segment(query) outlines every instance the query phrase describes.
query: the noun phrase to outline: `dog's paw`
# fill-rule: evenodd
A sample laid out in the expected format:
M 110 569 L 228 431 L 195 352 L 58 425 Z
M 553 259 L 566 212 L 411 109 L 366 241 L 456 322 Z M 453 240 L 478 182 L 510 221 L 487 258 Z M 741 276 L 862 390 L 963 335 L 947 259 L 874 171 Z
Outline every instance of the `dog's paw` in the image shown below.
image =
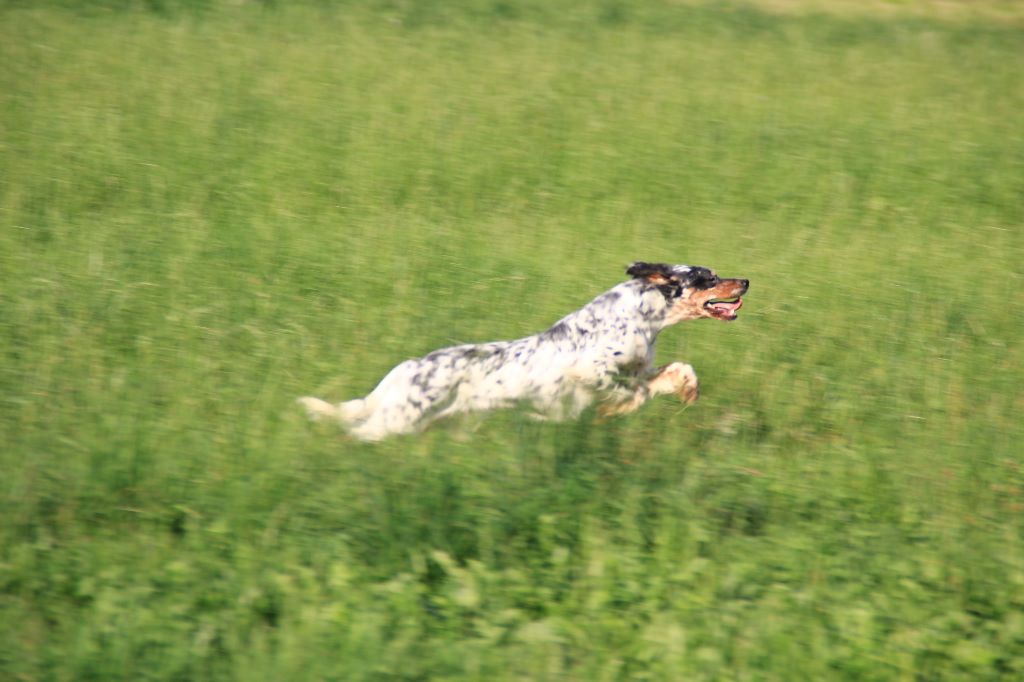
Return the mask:
M 336 416 L 336 408 L 330 403 L 314 397 L 306 396 L 297 399 L 297 402 L 306 410 L 308 417 L 312 420 L 316 421 Z
M 673 391 L 679 399 L 689 405 L 695 403 L 699 397 L 699 380 L 692 366 L 688 364 L 676 362 L 671 364 L 666 368 L 665 373 L 669 375 L 673 384 Z
M 653 395 L 668 394 L 674 394 L 687 404 L 695 403 L 699 395 L 699 384 L 696 373 L 691 365 L 680 362 L 674 362 L 661 368 L 656 375 L 648 384 L 648 388 Z
M 698 378 L 690 367 L 690 372 L 685 378 L 680 388 L 675 392 L 679 399 L 690 406 L 698 400 L 700 391 Z

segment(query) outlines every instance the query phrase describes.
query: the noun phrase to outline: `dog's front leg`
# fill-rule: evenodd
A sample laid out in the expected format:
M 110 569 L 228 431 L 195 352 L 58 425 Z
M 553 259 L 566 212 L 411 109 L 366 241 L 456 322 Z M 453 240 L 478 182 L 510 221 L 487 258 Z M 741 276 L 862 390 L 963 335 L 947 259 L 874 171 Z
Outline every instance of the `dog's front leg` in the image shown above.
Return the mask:
M 653 378 L 647 381 L 647 385 L 652 395 L 667 394 L 671 393 L 676 395 L 687 404 L 693 404 L 699 398 L 699 383 L 696 373 L 691 365 L 679 362 L 673 362 L 659 369 Z
M 692 404 L 699 398 L 699 384 L 697 376 L 691 365 L 679 362 L 674 362 L 659 368 L 639 383 L 630 396 L 624 400 L 606 403 L 599 407 L 598 411 L 601 416 L 621 415 L 634 411 L 650 398 L 662 394 L 675 394 L 685 403 Z

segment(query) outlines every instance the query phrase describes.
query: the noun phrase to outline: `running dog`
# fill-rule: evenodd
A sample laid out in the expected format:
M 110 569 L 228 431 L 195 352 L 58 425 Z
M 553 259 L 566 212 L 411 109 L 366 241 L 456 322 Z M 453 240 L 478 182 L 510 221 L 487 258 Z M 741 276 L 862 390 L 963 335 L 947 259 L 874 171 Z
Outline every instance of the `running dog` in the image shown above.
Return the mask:
M 705 318 L 734 321 L 750 284 L 746 279 L 720 279 L 713 270 L 697 266 L 636 262 L 625 271 L 633 278 L 610 289 L 541 333 L 516 340 L 454 346 L 435 351 L 421 358 L 408 360 L 394 367 L 367 397 L 334 404 L 310 396 L 298 399 L 313 419 L 337 419 L 354 438 L 371 442 L 393 435 L 417 432 L 436 420 L 459 413 L 526 405 L 537 418 L 561 420 L 575 417 L 596 401 L 600 416 L 630 413 L 655 395 L 674 394 L 689 405 L 698 398 L 698 379 L 691 365 L 675 362 L 656 368 L 652 365 L 656 338 L 662 330 L 681 321 Z

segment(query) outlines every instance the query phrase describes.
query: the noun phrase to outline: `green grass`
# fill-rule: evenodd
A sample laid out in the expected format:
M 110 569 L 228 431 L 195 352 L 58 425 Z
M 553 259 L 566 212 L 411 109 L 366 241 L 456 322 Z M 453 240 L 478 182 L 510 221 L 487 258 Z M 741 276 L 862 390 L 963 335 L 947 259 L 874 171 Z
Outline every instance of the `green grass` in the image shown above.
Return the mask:
M 740 5 L 691 6 L 666 2 L 464 2 L 234 3 L 6 2 L 0 10 L 0 679 L 21 680 L 834 680 L 979 680 L 1024 678 L 1024 358 L 1021 351 L 1024 238 L 1024 28 L 998 22 L 768 14 Z M 615 283 L 634 258 L 698 263 L 753 282 L 739 323 L 688 323 L 662 334 L 658 359 L 693 362 L 705 389 L 692 409 L 663 398 L 620 420 L 539 425 L 513 412 L 447 422 L 420 436 L 364 446 L 306 422 L 292 401 L 309 392 L 338 400 L 363 394 L 396 362 L 443 345 L 532 334 Z

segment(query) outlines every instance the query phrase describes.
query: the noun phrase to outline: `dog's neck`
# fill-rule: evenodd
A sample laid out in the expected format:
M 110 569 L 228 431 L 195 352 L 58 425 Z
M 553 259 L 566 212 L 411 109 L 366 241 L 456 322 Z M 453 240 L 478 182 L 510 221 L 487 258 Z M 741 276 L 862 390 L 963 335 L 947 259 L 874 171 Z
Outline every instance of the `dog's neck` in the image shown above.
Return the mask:
M 624 315 L 631 308 L 639 311 L 639 319 L 634 318 L 634 324 L 638 325 L 653 344 L 659 332 L 674 323 L 669 321 L 668 317 L 671 307 L 664 294 L 655 286 L 641 280 L 633 280 L 620 285 L 615 289 L 623 288 L 632 299 L 631 303 L 627 301 L 623 302 Z

